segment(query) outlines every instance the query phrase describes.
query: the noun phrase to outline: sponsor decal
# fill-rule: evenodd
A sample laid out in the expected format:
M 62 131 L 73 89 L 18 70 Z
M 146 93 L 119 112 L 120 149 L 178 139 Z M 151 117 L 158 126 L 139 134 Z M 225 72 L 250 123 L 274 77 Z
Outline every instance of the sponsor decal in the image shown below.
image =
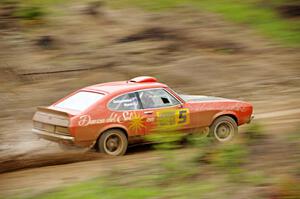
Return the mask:
M 237 103 L 229 104 L 231 105 L 225 104 L 222 106 L 218 106 L 218 109 L 221 110 L 230 110 L 235 111 L 246 112 L 247 110 L 247 109 L 243 104 L 243 102 L 235 102 Z M 216 107 L 206 103 L 201 103 L 203 104 L 197 104 L 197 107 L 195 109 L 196 113 L 198 111 L 205 111 L 216 110 Z
M 112 102 L 111 100 L 111 104 L 116 110 L 116 106 L 117 107 L 123 106 L 126 109 L 130 110 L 132 108 L 137 108 L 139 104 L 138 101 L 139 100 L 135 97 L 133 97 L 129 99 L 118 99 L 118 98 L 113 100 Z M 123 97 L 124 97 L 124 96 L 120 96 Z M 124 95 L 126 96 L 128 95 Z
M 136 132 L 141 130 L 146 127 L 145 123 L 155 123 L 158 128 L 175 128 L 180 126 L 185 125 L 190 123 L 190 116 L 189 109 L 168 109 L 156 111 L 156 117 L 150 117 L 144 118 L 144 116 L 134 111 L 126 111 L 121 114 L 113 112 L 108 118 L 94 119 L 89 115 L 83 115 L 79 117 L 78 125 L 83 127 L 96 124 L 111 123 L 120 123 L 129 122 L 129 129 Z
M 132 115 L 128 129 L 129 128 L 130 130 L 134 130 L 132 131 L 137 132 L 143 129 L 145 126 L 144 122 L 143 117 L 138 114 L 134 112 Z
M 106 119 L 91 119 L 91 116 L 87 115 L 83 115 L 81 116 L 80 116 L 78 124 L 80 126 L 87 126 L 91 124 L 99 124 L 104 123 L 104 120 Z
M 94 119 L 89 115 L 84 115 L 80 116 L 78 124 L 80 126 L 86 126 L 95 124 L 112 123 L 112 122 L 121 123 L 128 121 L 134 121 L 135 124 L 131 127 L 134 128 L 136 128 L 138 121 L 142 121 L 142 117 L 135 112 L 132 112 L 126 111 L 121 114 L 120 114 L 113 112 L 108 118 Z
M 160 127 L 177 127 L 179 126 L 188 124 L 190 122 L 190 118 L 189 109 L 171 109 L 166 110 L 156 111 L 157 119 L 157 126 Z

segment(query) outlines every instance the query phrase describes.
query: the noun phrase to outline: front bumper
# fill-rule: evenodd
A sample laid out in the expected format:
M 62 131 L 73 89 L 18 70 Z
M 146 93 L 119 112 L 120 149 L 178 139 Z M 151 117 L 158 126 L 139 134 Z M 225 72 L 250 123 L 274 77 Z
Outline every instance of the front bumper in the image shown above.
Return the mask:
M 251 116 L 248 122 L 247 121 L 248 124 L 252 122 L 251 121 L 254 119 L 254 115 L 251 115 Z
M 48 140 L 56 142 L 60 142 L 69 143 L 69 144 L 74 143 L 74 137 L 70 136 L 56 134 L 41 130 L 36 129 L 32 129 L 33 133 L 34 133 L 40 137 L 45 139 Z

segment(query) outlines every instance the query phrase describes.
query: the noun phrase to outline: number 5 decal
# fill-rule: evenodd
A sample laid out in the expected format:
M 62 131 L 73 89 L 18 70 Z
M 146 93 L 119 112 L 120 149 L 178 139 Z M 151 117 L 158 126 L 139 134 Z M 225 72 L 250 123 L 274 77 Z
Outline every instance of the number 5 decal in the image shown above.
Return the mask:
M 182 125 L 189 123 L 189 113 L 188 109 L 182 109 L 178 110 L 178 115 L 177 124 Z
M 187 110 L 180 110 L 179 113 L 179 117 L 178 124 L 185 123 L 187 120 Z

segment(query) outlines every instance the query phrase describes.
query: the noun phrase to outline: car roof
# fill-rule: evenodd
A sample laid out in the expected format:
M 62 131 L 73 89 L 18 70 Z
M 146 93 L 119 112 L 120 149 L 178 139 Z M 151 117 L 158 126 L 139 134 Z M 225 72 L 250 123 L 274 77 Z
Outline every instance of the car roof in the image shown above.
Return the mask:
M 94 85 L 83 88 L 82 90 L 99 92 L 109 94 L 116 94 L 140 90 L 144 89 L 157 88 L 163 88 L 168 86 L 166 85 L 155 81 L 158 81 L 154 78 L 150 77 L 146 77 L 142 76 L 144 77 L 139 77 L 126 81 L 122 81 L 103 83 Z

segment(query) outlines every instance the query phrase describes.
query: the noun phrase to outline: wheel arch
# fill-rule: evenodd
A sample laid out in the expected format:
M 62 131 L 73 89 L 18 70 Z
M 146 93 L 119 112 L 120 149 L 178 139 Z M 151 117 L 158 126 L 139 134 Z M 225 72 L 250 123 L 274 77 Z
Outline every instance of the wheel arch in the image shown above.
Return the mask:
M 211 123 L 211 126 L 215 120 L 221 117 L 226 116 L 230 117 L 235 121 L 238 126 L 239 122 L 237 115 L 233 112 L 222 112 L 220 113 L 215 115 Z
M 126 128 L 122 126 L 117 125 L 119 126 L 117 126 L 113 125 L 115 126 L 109 126 L 103 129 L 100 129 L 102 130 L 98 133 L 97 138 L 94 144 L 93 148 L 97 149 L 98 151 L 98 143 L 100 138 L 102 134 L 109 130 L 113 130 L 113 129 L 117 130 L 121 130 L 123 132 L 127 139 L 129 138 L 128 132 Z

